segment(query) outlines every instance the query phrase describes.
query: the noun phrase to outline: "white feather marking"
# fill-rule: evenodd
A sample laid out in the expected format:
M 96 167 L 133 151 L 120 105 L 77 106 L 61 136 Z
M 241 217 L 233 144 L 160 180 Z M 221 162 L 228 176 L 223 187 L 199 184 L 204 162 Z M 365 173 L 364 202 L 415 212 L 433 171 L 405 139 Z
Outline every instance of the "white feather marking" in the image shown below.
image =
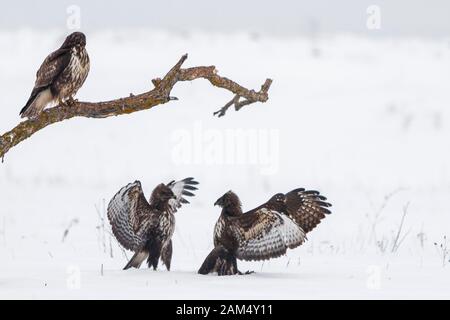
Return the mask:
M 273 256 L 279 256 L 285 254 L 287 248 L 294 248 L 300 245 L 305 241 L 306 237 L 303 229 L 287 216 L 276 212 L 270 211 L 267 209 L 260 209 L 270 214 L 275 215 L 278 220 L 271 227 L 268 232 L 262 233 L 256 237 L 247 241 L 244 245 L 237 250 L 237 257 L 246 260 L 258 260 Z
M 132 217 L 133 218 L 132 210 L 134 209 L 136 198 L 130 198 L 129 192 L 134 188 L 141 188 L 140 182 L 136 181 L 120 189 L 117 193 L 111 200 L 108 206 L 107 215 L 117 239 L 125 248 L 133 250 L 142 242 L 141 234 L 134 232 Z
M 50 89 L 46 89 L 46 90 L 41 91 L 37 96 L 32 103 L 29 108 L 30 111 L 28 113 L 35 115 L 39 114 L 44 108 L 48 106 L 52 103 L 54 104 L 53 96 Z
M 169 183 L 168 186 L 170 187 L 176 198 L 177 199 L 169 199 L 168 203 L 170 207 L 171 213 L 176 213 L 177 209 L 181 207 L 183 198 L 183 192 L 185 191 L 185 187 L 188 185 L 197 184 L 197 182 L 188 180 L 187 182 L 185 181 L 189 178 L 186 179 Z

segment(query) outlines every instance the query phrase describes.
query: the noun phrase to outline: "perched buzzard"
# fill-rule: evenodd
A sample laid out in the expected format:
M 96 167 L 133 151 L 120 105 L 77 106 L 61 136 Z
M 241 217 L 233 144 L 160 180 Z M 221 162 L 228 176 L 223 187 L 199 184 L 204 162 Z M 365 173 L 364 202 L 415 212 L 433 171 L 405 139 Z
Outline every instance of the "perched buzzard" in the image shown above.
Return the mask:
M 325 216 L 331 212 L 326 208 L 332 205 L 327 203 L 325 198 L 316 191 L 307 191 L 301 187 L 286 194 L 278 193 L 264 204 L 246 213 L 242 213 L 241 203 L 237 195 L 230 190 L 214 203 L 223 208 L 214 230 L 214 248 L 204 261 L 198 273 L 205 274 L 216 272 L 220 275 L 226 275 L 241 274 L 237 267 L 237 259 L 250 261 L 255 260 L 264 260 L 281 256 L 285 254 L 288 248 L 292 249 L 302 244 L 306 239 L 306 234 L 315 228 Z
M 174 214 L 183 203 L 190 203 L 182 196 L 195 196 L 191 191 L 198 189 L 194 186 L 199 183 L 192 178 L 187 178 L 177 182 L 173 181 L 167 184 L 159 184 L 153 191 L 148 203 L 145 197 L 140 182 L 136 181 L 124 187 L 113 197 L 108 206 L 107 213 L 108 218 L 112 226 L 112 231 L 119 242 L 126 249 L 136 252 L 124 268 L 125 269 L 132 267 L 139 268 L 142 262 L 147 259 L 148 266 L 156 270 L 160 257 L 167 270 L 170 270 L 172 251 L 172 244 L 171 239 L 175 226 L 175 219 Z
M 21 117 L 36 118 L 47 105 L 65 102 L 67 100 L 72 101 L 72 98 L 83 84 L 88 74 L 90 66 L 88 53 L 85 48 L 86 43 L 86 39 L 84 34 L 80 32 L 74 32 L 67 37 L 62 45 L 59 49 L 48 55 L 37 72 L 35 84 L 29 99 L 26 104 L 20 112 Z

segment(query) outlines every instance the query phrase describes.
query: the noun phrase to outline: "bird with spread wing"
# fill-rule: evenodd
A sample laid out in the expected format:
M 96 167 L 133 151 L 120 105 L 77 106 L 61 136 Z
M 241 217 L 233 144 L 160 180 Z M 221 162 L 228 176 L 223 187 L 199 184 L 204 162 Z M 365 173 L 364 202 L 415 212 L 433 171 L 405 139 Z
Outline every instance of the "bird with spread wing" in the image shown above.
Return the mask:
M 127 185 L 119 190 L 109 203 L 107 211 L 108 218 L 112 227 L 112 231 L 117 240 L 124 248 L 136 252 L 124 268 L 127 269 L 131 267 L 138 268 L 146 258 L 149 266 L 156 270 L 159 260 L 170 270 L 172 254 L 172 243 L 171 239 L 175 226 L 175 218 L 174 213 L 184 204 L 190 203 L 183 197 L 195 195 L 191 192 L 197 190 L 198 182 L 191 178 L 187 178 L 179 181 L 172 181 L 167 184 L 159 184 L 153 191 L 148 202 L 145 197 L 140 182 L 136 181 Z
M 284 255 L 288 249 L 296 248 L 305 242 L 307 233 L 314 229 L 326 215 L 332 212 L 328 209 L 331 205 L 324 196 L 320 195 L 318 191 L 306 190 L 300 187 L 285 194 L 281 193 L 276 194 L 264 204 L 245 213 L 242 212 L 240 199 L 234 192 L 230 191 L 226 193 L 214 203 L 223 209 L 214 229 L 214 248 L 206 258 L 199 270 L 198 273 L 205 274 L 216 272 L 220 275 L 227 275 L 242 274 L 237 267 L 237 259 L 251 261 L 266 260 Z

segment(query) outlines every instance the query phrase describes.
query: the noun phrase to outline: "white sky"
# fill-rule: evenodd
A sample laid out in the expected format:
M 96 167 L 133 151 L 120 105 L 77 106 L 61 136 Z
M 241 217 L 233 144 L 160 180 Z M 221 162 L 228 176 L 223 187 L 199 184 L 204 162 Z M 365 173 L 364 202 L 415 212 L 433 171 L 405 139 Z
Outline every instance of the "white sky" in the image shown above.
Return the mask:
M 90 30 L 129 27 L 149 27 L 174 29 L 179 31 L 197 29 L 220 31 L 235 31 L 244 30 L 265 33 L 286 34 L 309 33 L 312 29 L 327 33 L 338 32 L 367 33 L 381 35 L 402 35 L 447 37 L 450 33 L 450 20 L 447 16 L 450 12 L 450 1 L 442 0 L 347 0 L 335 1 L 327 0 L 303 1 L 287 0 L 283 1 L 263 0 L 229 0 L 225 1 L 199 0 L 138 1 L 134 0 L 123 1 L 55 0 L 28 1 L 22 0 L 2 2 L 0 10 L 0 29 L 33 28 L 66 28 L 67 15 L 66 10 L 70 5 L 78 5 L 81 10 L 81 22 L 83 30 Z M 381 8 L 381 29 L 375 32 L 367 30 L 366 23 L 367 15 L 366 10 L 368 6 L 375 4 Z

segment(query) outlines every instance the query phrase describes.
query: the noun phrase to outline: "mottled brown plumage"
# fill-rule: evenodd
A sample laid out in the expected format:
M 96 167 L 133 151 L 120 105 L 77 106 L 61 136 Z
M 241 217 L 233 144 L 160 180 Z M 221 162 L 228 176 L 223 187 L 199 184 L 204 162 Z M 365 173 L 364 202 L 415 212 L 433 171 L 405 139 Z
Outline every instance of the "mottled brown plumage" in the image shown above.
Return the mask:
M 89 57 L 85 48 L 86 43 L 86 39 L 84 34 L 80 32 L 74 32 L 67 37 L 61 47 L 47 56 L 37 72 L 35 84 L 29 99 L 26 104 L 20 112 L 21 117 L 36 118 L 46 106 L 59 103 L 64 103 L 67 99 L 71 100 L 83 84 L 89 72 L 90 64 Z
M 136 181 L 124 187 L 113 197 L 108 206 L 107 215 L 112 227 L 112 231 L 115 237 L 124 248 L 136 252 L 124 268 L 125 269 L 132 267 L 139 268 L 143 261 L 147 259 L 148 266 L 156 270 L 160 257 L 167 270 L 170 270 L 172 253 L 172 245 L 171 238 L 173 234 L 175 226 L 175 218 L 174 213 L 180 208 L 183 203 L 189 203 L 183 196 L 195 196 L 191 191 L 197 190 L 197 182 L 192 178 L 187 178 L 177 182 L 173 181 L 167 184 L 159 184 L 153 191 L 148 203 L 145 197 L 140 182 Z
M 216 272 L 220 275 L 230 275 L 239 273 L 236 259 L 251 261 L 264 260 L 278 257 L 284 255 L 288 248 L 293 249 L 305 242 L 307 233 L 314 229 L 327 214 L 332 213 L 326 208 L 332 206 L 316 191 L 308 191 L 300 187 L 285 194 L 280 193 L 275 195 L 264 204 L 246 213 L 242 213 L 241 203 L 237 195 L 230 190 L 214 203 L 223 208 L 214 230 L 214 249 L 207 257 L 199 270 L 200 275 Z

